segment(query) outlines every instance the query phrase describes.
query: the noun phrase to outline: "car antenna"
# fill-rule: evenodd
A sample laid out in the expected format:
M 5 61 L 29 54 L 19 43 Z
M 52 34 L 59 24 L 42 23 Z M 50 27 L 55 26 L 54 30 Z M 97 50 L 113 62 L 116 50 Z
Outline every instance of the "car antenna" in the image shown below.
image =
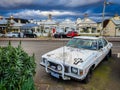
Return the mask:
M 65 63 L 65 51 L 64 40 L 62 38 L 63 42 L 63 51 L 62 49 L 63 53 L 63 66 Z
M 65 64 L 65 51 L 64 40 L 63 41 L 63 64 Z

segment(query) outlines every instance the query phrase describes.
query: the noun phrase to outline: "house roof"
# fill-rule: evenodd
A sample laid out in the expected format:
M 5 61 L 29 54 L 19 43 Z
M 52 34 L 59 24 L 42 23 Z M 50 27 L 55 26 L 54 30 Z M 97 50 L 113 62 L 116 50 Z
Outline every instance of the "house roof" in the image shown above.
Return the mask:
M 1 19 L 3 20 L 0 20 L 0 24 L 7 24 L 8 22 L 9 21 L 5 19 Z M 13 20 L 10 20 L 10 23 L 17 23 Z
M 0 24 L 7 24 L 8 21 L 6 19 L 2 19 L 1 21 L 0 19 Z
M 120 25 L 120 20 L 116 20 L 112 19 L 113 23 L 116 25 Z
M 10 23 L 17 23 L 13 20 L 10 20 Z
M 16 23 L 12 25 L 15 27 L 19 27 L 25 25 L 20 23 Z
M 109 22 L 111 20 L 107 19 L 105 20 L 104 20 L 103 24 L 103 28 L 105 28 Z
M 96 24 L 97 24 L 97 23 L 89 18 L 85 18 L 79 23 L 82 24 L 83 23 L 90 24 L 88 23 L 93 24 L 91 23 Z
M 19 22 L 20 19 L 21 23 L 25 24 L 30 22 L 26 19 L 16 18 L 14 18 L 15 23 L 16 22 Z
M 13 19 L 15 22 L 19 22 L 20 19 L 20 22 L 24 24 L 28 23 L 30 22 L 26 19 L 17 18 L 13 18 Z M 5 18 L 8 20 L 10 20 L 10 18 Z
M 21 25 L 21 29 L 30 29 L 34 27 L 35 27 L 39 26 L 37 24 L 29 23 L 27 24 L 26 24 L 22 26 Z

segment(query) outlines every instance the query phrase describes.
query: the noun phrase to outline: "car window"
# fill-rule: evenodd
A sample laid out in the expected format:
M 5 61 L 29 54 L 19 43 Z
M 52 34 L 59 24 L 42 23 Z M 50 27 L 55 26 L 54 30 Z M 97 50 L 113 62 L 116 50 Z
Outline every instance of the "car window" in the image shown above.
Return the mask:
M 67 45 L 68 46 L 78 48 L 80 48 L 92 50 L 96 50 L 97 48 L 97 40 L 88 39 L 84 39 L 74 38 L 68 42 Z
M 103 43 L 101 39 L 99 39 L 98 42 L 98 47 L 99 49 L 103 48 Z
M 105 39 L 102 39 L 103 44 L 105 47 L 108 43 Z

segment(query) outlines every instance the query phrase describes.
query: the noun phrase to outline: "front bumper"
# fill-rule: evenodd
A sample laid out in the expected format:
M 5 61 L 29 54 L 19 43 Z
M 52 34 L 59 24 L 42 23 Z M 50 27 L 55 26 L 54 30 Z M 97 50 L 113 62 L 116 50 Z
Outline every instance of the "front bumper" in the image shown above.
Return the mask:
M 46 63 L 41 62 L 40 65 L 44 66 L 47 73 L 49 73 L 53 76 L 57 78 L 61 78 L 60 77 L 64 80 L 71 80 L 69 79 L 74 78 L 80 80 L 82 80 L 86 77 L 83 75 L 79 75 L 79 71 L 77 74 L 73 73 L 72 74 L 71 68 L 72 66 L 65 65 L 60 63 L 57 63 L 49 61 L 44 62 Z M 63 68 L 61 70 L 57 70 L 56 68 L 57 66 L 55 65 L 59 65 Z M 49 66 L 48 63 L 48 62 L 49 62 Z

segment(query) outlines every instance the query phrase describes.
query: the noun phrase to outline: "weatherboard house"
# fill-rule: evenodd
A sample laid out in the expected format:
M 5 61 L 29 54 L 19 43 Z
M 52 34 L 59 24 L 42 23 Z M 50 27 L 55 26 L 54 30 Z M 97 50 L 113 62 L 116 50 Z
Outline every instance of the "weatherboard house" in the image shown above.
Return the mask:
M 104 29 L 103 35 L 104 34 L 106 36 L 120 36 L 120 16 L 119 16 L 116 14 L 115 16 L 109 19 L 105 20 L 103 25 Z
M 63 21 L 59 23 L 59 27 L 65 31 L 63 32 L 68 32 L 70 30 L 76 30 L 76 26 L 75 22 L 70 20 L 71 19 L 67 19 L 63 20 Z
M 11 15 L 10 17 L 6 18 L 5 18 L 2 16 L 0 16 L 0 33 L 14 32 L 21 32 L 21 29 L 20 28 L 27 23 L 29 23 L 28 20 L 19 18 L 15 18 Z
M 80 35 L 88 34 L 95 35 L 93 34 L 98 34 L 99 35 L 98 31 L 97 30 L 97 25 L 98 27 L 97 23 L 98 22 L 96 22 L 91 19 L 87 17 L 86 17 L 83 19 L 78 18 L 76 22 L 77 26 L 77 28 L 79 31 Z
M 52 29 L 57 27 L 58 26 L 58 22 L 54 20 L 52 20 L 52 15 L 50 14 L 49 13 L 48 18 L 47 20 L 38 20 L 40 21 L 36 20 L 30 20 L 30 23 L 33 23 L 38 25 L 39 26 L 37 32 L 41 33 L 46 36 L 50 33 L 51 33 Z
M 12 26 L 16 23 L 13 19 L 14 18 L 10 16 L 10 18 L 8 18 L 8 19 L 1 16 L 0 17 L 0 32 L 2 33 L 6 33 L 6 31 L 8 28 L 10 32 L 12 30 Z

